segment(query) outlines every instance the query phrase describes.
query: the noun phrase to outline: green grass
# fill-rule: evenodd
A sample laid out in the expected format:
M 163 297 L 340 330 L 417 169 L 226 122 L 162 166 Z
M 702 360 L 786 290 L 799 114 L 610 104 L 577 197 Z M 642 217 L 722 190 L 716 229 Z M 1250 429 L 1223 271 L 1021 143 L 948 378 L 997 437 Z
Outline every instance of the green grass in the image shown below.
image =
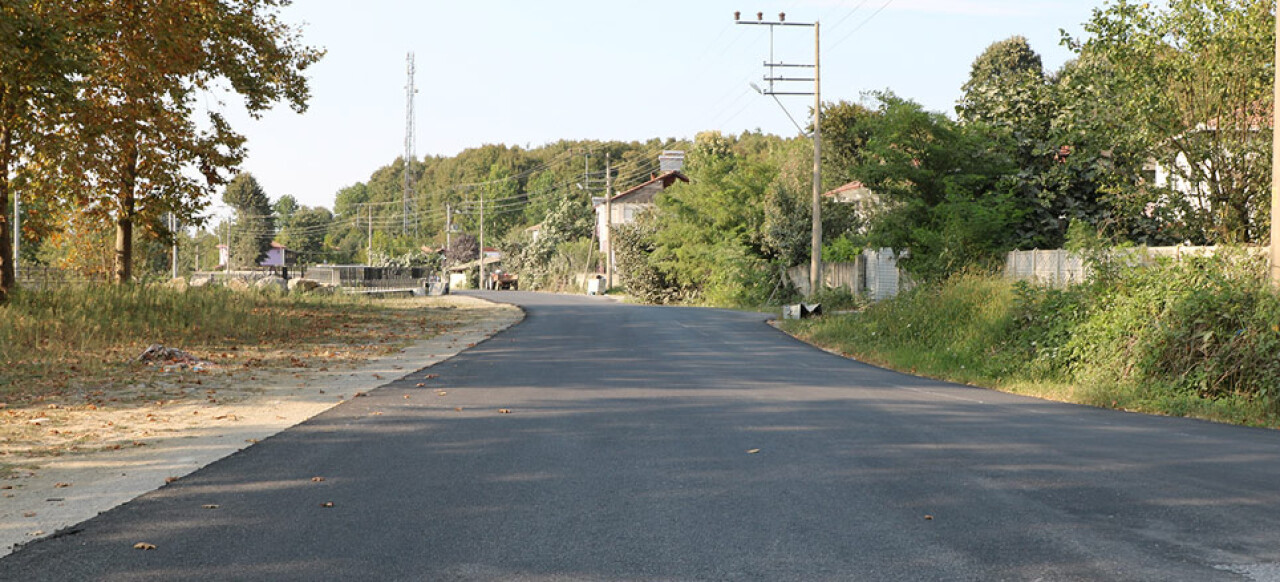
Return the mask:
M 1226 256 L 1119 272 L 1109 279 L 1061 291 L 1010 282 L 998 277 L 966 274 L 935 285 L 921 287 L 858 313 L 784 322 L 783 329 L 802 339 L 867 362 L 915 374 L 1050 399 L 1148 413 L 1202 418 L 1247 425 L 1280 427 L 1280 325 L 1280 298 L 1262 279 L 1257 265 Z

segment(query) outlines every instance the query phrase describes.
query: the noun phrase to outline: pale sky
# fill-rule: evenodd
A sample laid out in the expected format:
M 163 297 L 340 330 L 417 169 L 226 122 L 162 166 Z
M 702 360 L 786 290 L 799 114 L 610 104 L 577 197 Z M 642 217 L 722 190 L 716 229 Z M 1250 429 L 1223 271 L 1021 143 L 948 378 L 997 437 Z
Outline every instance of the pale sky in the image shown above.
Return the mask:
M 641 140 L 657 137 L 691 138 L 703 129 L 735 133 L 756 129 L 785 136 L 797 131 L 773 99 L 756 94 L 748 83 L 760 84 L 770 47 L 768 27 L 734 25 L 733 12 L 740 9 L 746 19 L 763 10 L 769 21 L 785 10 L 789 22 L 821 21 L 823 101 L 860 100 L 866 91 L 887 89 L 950 115 L 973 61 L 989 44 L 1018 34 L 1026 37 L 1052 71 L 1072 56 L 1060 43 L 1060 28 L 1074 34 L 1104 0 L 772 0 L 542 0 L 427 0 L 298 0 L 282 14 L 287 22 L 302 25 L 306 43 L 327 49 L 328 55 L 309 71 L 313 95 L 308 112 L 300 116 L 281 104 L 258 121 L 239 114 L 233 100 L 226 107 L 234 126 L 249 138 L 245 170 L 253 172 L 272 199 L 291 193 L 304 205 L 331 207 L 337 190 L 368 178 L 373 171 L 399 157 L 404 151 L 407 52 L 416 54 L 416 156 L 453 155 L 466 148 L 499 143 L 534 147 L 562 139 Z M 775 61 L 809 63 L 813 60 L 812 28 L 790 27 L 776 30 Z M 799 122 L 806 123 L 812 97 L 781 97 Z

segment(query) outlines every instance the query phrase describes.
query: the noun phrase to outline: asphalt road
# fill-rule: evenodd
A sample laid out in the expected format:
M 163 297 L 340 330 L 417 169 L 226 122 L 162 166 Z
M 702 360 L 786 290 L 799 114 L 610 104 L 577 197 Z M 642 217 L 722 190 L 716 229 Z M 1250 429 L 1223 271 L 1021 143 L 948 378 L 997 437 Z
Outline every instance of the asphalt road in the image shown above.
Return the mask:
M 0 561 L 0 580 L 841 580 L 1280 580 L 1280 433 L 1057 404 L 899 375 L 812 349 L 767 326 L 760 315 L 724 311 L 620 305 L 599 300 L 512 292 L 489 295 L 525 306 L 525 322 L 432 369 L 416 372 L 48 540 L 33 543 Z M 138 541 L 156 545 L 154 550 L 132 549 Z

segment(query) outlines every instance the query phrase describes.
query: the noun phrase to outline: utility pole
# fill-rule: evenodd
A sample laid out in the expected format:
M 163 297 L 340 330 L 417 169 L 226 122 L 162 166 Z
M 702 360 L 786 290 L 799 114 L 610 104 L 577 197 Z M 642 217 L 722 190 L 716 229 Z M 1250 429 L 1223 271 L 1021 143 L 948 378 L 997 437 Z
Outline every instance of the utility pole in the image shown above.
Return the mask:
M 13 224 L 13 253 L 12 257 L 13 265 L 14 282 L 16 286 L 19 275 L 20 265 L 21 230 L 20 215 L 20 195 L 15 191 L 12 196 L 13 200 L 14 213 Z
M 787 22 L 784 13 L 779 13 L 777 21 L 764 21 L 762 12 L 757 12 L 757 21 L 741 20 L 741 12 L 735 12 L 734 19 L 737 24 L 768 26 L 770 31 L 770 59 L 764 63 L 767 73 L 763 80 L 767 82 L 767 89 L 758 90 L 763 94 L 775 97 L 779 95 L 814 96 L 814 111 L 812 136 L 814 148 L 811 240 L 810 294 L 818 293 L 823 280 L 822 275 L 823 266 L 821 257 L 822 243 L 821 200 L 821 149 L 820 44 L 820 24 L 816 21 L 811 23 Z M 787 63 L 774 60 L 774 28 L 787 26 L 812 27 L 814 31 L 814 64 Z M 776 91 L 774 83 L 813 82 L 813 92 Z M 814 73 L 811 78 L 780 76 L 775 69 L 795 69 L 813 69 Z
M 170 226 L 173 239 L 171 262 L 171 269 L 172 271 L 171 278 L 174 279 L 178 278 L 178 239 L 176 215 L 172 212 L 170 214 Z
M 481 290 L 485 289 L 485 277 L 486 275 L 484 262 L 485 258 L 485 239 L 484 216 L 484 196 L 482 191 L 479 196 L 480 200 L 479 205 L 480 227 L 479 232 L 479 285 Z
M 604 238 L 606 245 L 606 291 L 613 287 L 614 260 L 612 240 L 612 176 L 611 169 L 610 154 L 606 152 L 606 173 L 605 202 L 606 212 L 606 232 Z
M 372 234 L 373 228 L 372 205 L 366 202 L 365 205 L 368 209 L 368 226 L 366 259 L 366 263 L 370 261 L 372 249 Z
M 453 228 L 452 217 L 452 208 L 450 203 L 446 203 L 446 242 L 445 251 L 442 262 L 444 279 L 446 284 L 448 283 L 448 253 L 451 248 L 451 236 Z
M 404 141 L 403 178 L 402 209 L 403 215 L 402 234 L 407 236 L 409 209 L 409 201 L 412 184 L 410 168 L 411 161 L 415 158 L 415 117 L 414 98 L 416 93 L 415 82 L 415 58 L 413 52 L 408 52 L 407 57 L 407 73 L 408 79 L 406 87 L 406 129 Z M 417 222 L 415 218 L 415 239 L 417 234 Z
M 1270 259 L 1269 264 L 1270 278 L 1274 286 L 1280 287 L 1280 124 L 1276 123 L 1276 113 L 1273 105 L 1273 152 L 1270 245 Z M 1274 93 L 1277 100 L 1275 103 L 1280 103 L 1280 75 L 1276 75 Z M 1280 59 L 1280 36 L 1276 38 L 1276 58 Z M 1276 18 L 1276 30 L 1280 34 L 1280 18 Z M 1280 64 L 1280 60 L 1274 61 Z

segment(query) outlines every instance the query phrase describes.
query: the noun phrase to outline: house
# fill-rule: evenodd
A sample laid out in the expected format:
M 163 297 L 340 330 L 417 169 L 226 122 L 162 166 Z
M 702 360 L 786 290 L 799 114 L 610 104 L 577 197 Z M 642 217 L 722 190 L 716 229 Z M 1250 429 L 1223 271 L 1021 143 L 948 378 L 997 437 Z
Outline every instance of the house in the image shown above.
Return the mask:
M 541 235 L 544 227 L 544 223 L 538 223 L 523 230 L 528 235 L 531 242 L 537 242 Z
M 272 241 L 269 249 L 265 258 L 259 262 L 259 266 L 292 266 L 297 263 L 296 252 L 290 250 L 278 242 Z M 229 261 L 229 248 L 225 245 L 219 244 L 217 246 L 219 258 L 219 267 L 226 267 Z
M 822 195 L 836 202 L 844 204 L 873 205 L 880 199 L 876 194 L 859 181 L 853 181 L 827 192 Z
M 593 199 L 596 217 L 596 229 L 599 235 L 601 253 L 609 249 L 609 226 L 617 226 L 634 222 L 637 216 L 652 206 L 657 195 L 679 181 L 687 183 L 691 180 L 679 170 L 670 170 L 624 192 L 617 194 L 607 201 L 603 198 Z M 606 214 L 608 207 L 612 210 L 611 217 Z

